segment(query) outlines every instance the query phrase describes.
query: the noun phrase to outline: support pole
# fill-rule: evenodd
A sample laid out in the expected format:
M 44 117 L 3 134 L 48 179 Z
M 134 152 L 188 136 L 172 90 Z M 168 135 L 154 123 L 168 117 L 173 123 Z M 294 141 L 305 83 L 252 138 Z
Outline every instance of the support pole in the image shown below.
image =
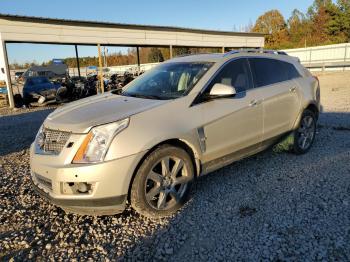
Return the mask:
M 79 58 L 78 49 L 77 45 L 75 43 L 75 47 L 76 61 L 78 70 L 78 74 L 79 78 L 81 77 L 80 68 Z
M 173 57 L 173 47 L 174 46 L 170 45 L 170 59 L 174 58 Z
M 105 66 L 107 69 L 108 66 L 108 50 L 105 46 L 104 49 Z
M 96 45 L 98 46 L 98 50 L 99 64 L 99 72 L 100 88 L 100 92 L 103 93 L 104 93 L 104 89 L 103 74 L 102 70 L 103 70 L 102 64 L 101 49 L 100 44 Z M 97 88 L 97 92 L 99 93 L 98 91 L 98 87 L 95 88 Z
M 225 53 L 225 47 L 222 47 L 222 53 Z
M 139 47 L 136 47 L 137 51 L 137 59 L 138 71 L 138 75 L 140 72 L 140 58 Z
M 9 105 L 10 108 L 14 108 L 15 104 L 14 103 L 13 92 L 12 88 L 10 71 L 8 63 L 8 59 L 7 55 L 6 44 L 1 38 L 1 32 L 0 35 L 0 74 L 4 74 L 5 76 L 5 80 L 7 88 L 7 93 Z

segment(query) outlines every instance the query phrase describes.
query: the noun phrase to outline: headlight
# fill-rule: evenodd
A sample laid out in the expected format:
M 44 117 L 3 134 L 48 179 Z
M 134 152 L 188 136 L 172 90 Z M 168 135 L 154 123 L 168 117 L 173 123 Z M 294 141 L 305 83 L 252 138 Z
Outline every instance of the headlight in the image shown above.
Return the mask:
M 45 139 L 43 131 L 43 126 L 42 124 L 40 128 L 39 128 L 38 132 L 34 141 L 35 149 L 35 153 L 37 153 L 43 149 L 44 147 Z
M 91 129 L 91 130 L 86 137 L 83 142 L 76 154 L 73 160 L 73 163 L 94 163 L 103 161 L 109 147 L 114 137 L 128 126 L 129 122 L 129 118 L 127 118 L 116 122 L 112 123 L 95 127 Z

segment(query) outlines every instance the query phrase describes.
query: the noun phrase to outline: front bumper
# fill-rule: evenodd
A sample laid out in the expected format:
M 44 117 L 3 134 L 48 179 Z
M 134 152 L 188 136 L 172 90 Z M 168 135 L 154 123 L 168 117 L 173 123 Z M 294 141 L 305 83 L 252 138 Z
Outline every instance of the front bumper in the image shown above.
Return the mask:
M 60 207 L 65 210 L 65 211 L 83 215 L 108 215 L 120 213 L 124 211 L 127 197 L 127 195 L 124 195 L 112 197 L 96 199 L 61 199 L 53 198 L 50 194 L 46 192 L 33 182 L 32 181 L 32 186 L 35 191 L 43 198 L 47 200 L 53 204 Z
M 105 215 L 114 214 L 122 212 L 125 208 L 129 186 L 135 169 L 145 152 L 114 160 L 95 164 L 73 164 L 69 163 L 60 165 L 57 161 L 61 158 L 57 156 L 43 155 L 35 154 L 32 145 L 30 155 L 30 160 L 33 188 L 45 199 L 69 212 L 92 215 Z M 70 184 L 85 183 L 92 185 L 88 192 L 81 193 L 76 190 L 70 190 Z

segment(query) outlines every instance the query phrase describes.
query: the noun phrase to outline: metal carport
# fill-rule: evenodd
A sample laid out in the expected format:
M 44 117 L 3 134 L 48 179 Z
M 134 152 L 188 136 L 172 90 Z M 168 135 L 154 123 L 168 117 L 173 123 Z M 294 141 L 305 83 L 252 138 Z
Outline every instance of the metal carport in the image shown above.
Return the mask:
M 0 14 L 0 74 L 3 74 L 7 87 L 10 107 L 14 106 L 10 74 L 7 56 L 6 43 L 37 43 L 83 45 L 111 45 L 116 46 L 153 47 L 157 46 L 162 47 L 170 47 L 170 56 L 172 56 L 172 47 L 209 47 L 222 48 L 223 53 L 226 48 L 260 48 L 264 46 L 264 35 L 255 33 L 242 33 L 223 31 L 205 30 L 164 26 L 156 26 L 125 24 L 90 21 L 69 20 L 37 17 L 20 16 Z

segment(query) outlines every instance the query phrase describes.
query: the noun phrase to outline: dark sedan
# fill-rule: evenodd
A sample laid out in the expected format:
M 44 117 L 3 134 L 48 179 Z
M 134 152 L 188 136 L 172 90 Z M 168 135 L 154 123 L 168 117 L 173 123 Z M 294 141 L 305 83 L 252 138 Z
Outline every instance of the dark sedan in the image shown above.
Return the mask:
M 27 78 L 23 88 L 23 97 L 25 104 L 29 104 L 33 102 L 37 102 L 42 103 L 46 101 L 55 100 L 56 98 L 56 94 L 57 90 L 60 86 L 60 84 L 53 83 L 49 81 L 50 80 L 46 77 L 30 77 L 32 78 Z

